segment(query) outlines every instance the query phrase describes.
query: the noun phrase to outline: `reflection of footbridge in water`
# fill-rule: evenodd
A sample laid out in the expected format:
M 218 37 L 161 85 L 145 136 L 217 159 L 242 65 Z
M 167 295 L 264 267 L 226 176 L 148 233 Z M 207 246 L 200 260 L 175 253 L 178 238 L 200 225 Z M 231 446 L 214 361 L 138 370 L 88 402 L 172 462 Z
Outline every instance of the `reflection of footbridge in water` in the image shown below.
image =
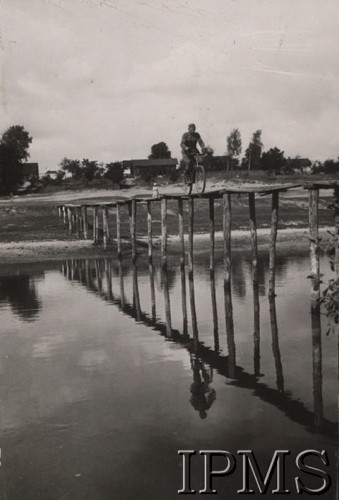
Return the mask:
M 193 362 L 202 362 L 229 380 L 228 383 L 241 388 L 251 390 L 253 395 L 283 412 L 287 417 L 313 431 L 333 438 L 336 433 L 336 424 L 323 417 L 321 351 L 320 309 L 312 313 L 313 341 L 313 382 L 314 412 L 310 411 L 300 400 L 294 399 L 290 392 L 285 392 L 283 369 L 280 352 L 275 300 L 275 296 L 269 296 L 269 305 L 273 353 L 276 375 L 276 388 L 272 388 L 260 381 L 260 337 L 255 333 L 253 340 L 254 373 L 249 373 L 236 364 L 236 345 L 233 331 L 226 328 L 228 355 L 221 354 L 219 347 L 219 336 L 215 294 L 215 283 L 212 275 L 210 280 L 213 317 L 214 347 L 209 347 L 199 340 L 199 335 L 194 302 L 191 301 L 192 338 L 188 333 L 187 305 L 184 268 L 180 266 L 181 282 L 182 314 L 183 324 L 182 331 L 172 328 L 170 296 L 166 268 L 162 266 L 161 271 L 165 309 L 165 322 L 158 319 L 156 311 L 154 273 L 153 263 L 149 261 L 149 282 L 151 294 L 150 313 L 141 310 L 138 280 L 138 269 L 136 263 L 132 262 L 133 288 L 133 296 L 131 301 L 126 298 L 122 262 L 119 258 L 117 272 L 113 273 L 113 260 L 80 260 L 72 259 L 63 263 L 62 272 L 70 280 L 79 282 L 91 292 L 97 295 L 107 302 L 117 307 L 125 314 L 155 331 L 170 341 L 178 344 L 188 351 Z M 119 294 L 113 293 L 111 281 L 117 277 L 119 285 Z M 225 314 L 227 314 L 228 291 L 224 287 L 225 303 Z M 189 277 L 191 293 L 194 289 L 193 276 Z M 260 323 L 259 310 L 256 309 L 256 322 Z
M 96 287 L 92 281 L 89 261 L 82 262 L 68 261 L 64 267 L 64 273 L 71 279 L 77 279 L 88 288 L 119 307 L 127 314 L 181 345 L 227 378 L 231 378 L 234 385 L 252 390 L 255 395 L 278 408 L 294 421 L 323 433 L 335 434 L 336 425 L 323 418 L 321 329 L 319 300 L 320 294 L 319 224 L 318 224 L 320 189 L 334 189 L 335 261 L 336 276 L 339 280 L 339 181 L 312 182 L 303 186 L 309 192 L 309 229 L 311 272 L 311 314 L 313 357 L 313 386 L 314 412 L 309 411 L 303 404 L 284 391 L 284 381 L 279 342 L 275 303 L 276 249 L 278 227 L 279 193 L 298 186 L 292 184 L 231 188 L 207 192 L 199 196 L 164 195 L 157 199 L 135 198 L 94 205 L 59 205 L 59 215 L 69 228 L 70 233 L 75 233 L 77 237 L 92 238 L 95 244 L 100 243 L 100 236 L 105 248 L 112 242 L 116 246 L 120 285 L 120 298 L 115 298 L 112 292 L 112 268 L 107 260 L 106 271 L 107 291 L 103 291 L 101 270 L 99 261 L 95 261 Z M 232 196 L 248 195 L 253 302 L 254 346 L 254 374 L 247 373 L 236 364 L 236 346 L 234 333 L 231 276 L 232 261 L 231 254 Z M 272 346 L 276 372 L 277 388 L 273 389 L 259 381 L 260 371 L 260 316 L 257 233 L 256 200 L 257 196 L 272 196 L 269 244 L 269 287 L 268 291 L 272 337 Z M 197 198 L 201 204 L 204 200 L 209 203 L 203 213 L 208 213 L 210 244 L 210 279 L 214 334 L 214 350 L 199 341 L 196 311 L 193 269 L 194 247 L 194 202 Z M 168 240 L 168 200 L 177 201 L 183 326 L 182 333 L 172 328 L 170 300 L 167 272 Z M 222 356 L 219 351 L 219 344 L 215 281 L 215 203 L 217 199 L 222 199 L 224 307 L 228 356 Z M 151 315 L 141 310 L 139 297 L 136 261 L 137 257 L 137 224 L 146 228 L 146 244 L 148 248 L 150 287 L 151 291 Z M 153 227 L 155 222 L 161 224 L 161 258 L 163 287 L 165 306 L 165 322 L 157 321 L 155 305 L 154 272 L 152 263 L 153 253 Z M 133 304 L 125 299 L 121 258 L 126 251 L 126 243 L 132 259 L 133 271 Z M 187 334 L 186 264 L 188 272 L 189 296 L 193 340 Z M 137 219 L 137 206 L 146 207 L 146 220 Z M 160 205 L 160 222 L 152 219 L 152 207 Z M 185 224 L 184 204 L 188 205 L 188 219 Z M 127 240 L 122 237 L 123 231 L 127 226 L 129 233 Z M 112 208 L 115 214 L 114 225 L 109 218 Z M 88 220 L 91 211 L 93 223 L 91 229 Z M 128 208 L 128 218 L 123 210 L 123 206 Z M 187 228 L 187 244 L 185 240 L 185 225 Z M 112 226 L 117 236 L 112 237 Z

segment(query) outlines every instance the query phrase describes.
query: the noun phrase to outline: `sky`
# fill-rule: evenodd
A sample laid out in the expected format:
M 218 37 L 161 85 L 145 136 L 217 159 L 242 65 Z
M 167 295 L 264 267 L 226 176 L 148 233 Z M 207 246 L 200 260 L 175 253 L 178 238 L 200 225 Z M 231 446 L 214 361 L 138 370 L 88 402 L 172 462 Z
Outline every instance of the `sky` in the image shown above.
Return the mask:
M 279 147 L 288 156 L 300 155 L 315 160 L 339 157 L 339 0 L 4 0 L 0 0 L 0 135 L 11 125 L 23 125 L 33 138 L 30 150 L 30 161 L 39 162 L 40 170 L 57 169 L 62 158 L 88 159 L 106 162 L 135 158 L 147 158 L 152 145 L 161 141 L 166 142 L 174 157 L 180 157 L 180 140 L 189 123 L 194 122 L 204 141 L 214 149 L 216 155 L 225 154 L 227 136 L 235 126 L 241 131 L 244 152 L 255 130 L 262 129 L 263 148 Z

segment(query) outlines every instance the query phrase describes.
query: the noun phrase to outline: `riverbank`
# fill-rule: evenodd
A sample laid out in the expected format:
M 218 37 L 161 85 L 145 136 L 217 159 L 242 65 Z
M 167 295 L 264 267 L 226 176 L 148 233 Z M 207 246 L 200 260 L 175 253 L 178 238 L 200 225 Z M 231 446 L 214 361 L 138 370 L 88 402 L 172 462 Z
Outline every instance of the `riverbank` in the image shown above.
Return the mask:
M 105 250 L 102 246 L 94 245 L 91 240 L 80 240 L 52 240 L 9 242 L 0 242 L 0 264 L 28 262 L 49 261 L 72 258 L 100 258 L 116 256 L 116 245 L 111 245 Z M 308 229 L 303 228 L 291 228 L 278 230 L 277 247 L 277 253 L 284 252 L 307 252 L 309 245 Z M 232 234 L 232 250 L 236 252 L 250 249 L 251 241 L 249 231 L 234 230 Z M 209 233 L 194 235 L 194 252 L 206 252 L 209 248 Z M 260 228 L 258 232 L 258 250 L 267 248 L 270 232 L 268 228 Z M 320 229 L 321 247 L 325 251 L 331 240 L 329 233 L 330 228 L 326 227 Z M 168 241 L 168 249 L 174 255 L 180 252 L 178 236 L 171 236 Z M 147 255 L 147 243 L 145 238 L 138 238 L 138 252 L 140 256 Z M 223 248 L 223 233 L 219 231 L 215 233 L 216 253 Z M 128 240 L 124 240 L 123 244 L 124 256 L 130 256 L 130 246 Z M 160 237 L 155 237 L 154 242 L 154 251 L 156 255 L 160 249 Z

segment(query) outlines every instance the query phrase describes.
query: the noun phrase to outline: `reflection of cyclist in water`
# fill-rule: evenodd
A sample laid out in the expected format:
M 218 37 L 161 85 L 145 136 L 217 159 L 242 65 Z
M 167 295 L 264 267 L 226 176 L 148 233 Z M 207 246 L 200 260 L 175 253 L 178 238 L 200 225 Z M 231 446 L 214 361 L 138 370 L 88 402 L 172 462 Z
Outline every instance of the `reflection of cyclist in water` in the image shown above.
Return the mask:
M 212 368 L 208 369 L 201 360 L 192 356 L 191 359 L 191 365 L 193 372 L 193 382 L 190 389 L 191 393 L 190 402 L 194 409 L 199 412 L 200 419 L 203 419 L 207 417 L 207 412 L 212 405 L 216 398 L 216 391 L 208 385 L 212 382 L 213 376 Z
M 194 163 L 195 156 L 200 153 L 197 147 L 197 142 L 203 151 L 205 149 L 205 145 L 200 135 L 196 130 L 195 124 L 188 124 L 188 132 L 184 133 L 181 140 L 182 156 L 182 160 L 183 166 L 185 171 L 191 173 Z

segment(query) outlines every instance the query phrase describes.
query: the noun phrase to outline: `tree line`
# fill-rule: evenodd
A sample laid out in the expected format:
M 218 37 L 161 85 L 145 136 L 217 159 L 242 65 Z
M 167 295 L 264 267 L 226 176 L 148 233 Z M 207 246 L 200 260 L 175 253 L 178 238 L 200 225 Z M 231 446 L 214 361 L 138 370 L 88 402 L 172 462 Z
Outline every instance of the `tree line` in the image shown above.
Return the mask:
M 242 145 L 242 138 L 238 128 L 234 128 L 226 138 L 226 160 L 227 170 L 264 170 L 282 174 L 293 172 L 301 157 L 286 158 L 284 152 L 277 147 L 271 148 L 267 151 L 263 151 L 262 131 L 258 129 L 254 132 L 242 158 L 241 159 Z M 22 125 L 15 125 L 8 128 L 2 135 L 0 139 L 0 194 L 9 194 L 23 183 L 23 165 L 29 157 L 29 147 L 32 142 L 32 138 Z M 67 175 L 77 180 L 81 179 L 89 183 L 95 179 L 108 179 L 119 186 L 124 176 L 122 162 L 118 161 L 107 163 L 101 163 L 95 160 L 86 159 L 81 160 L 64 157 L 61 161 L 54 178 L 49 175 L 41 177 L 42 184 L 55 183 L 61 183 Z M 317 161 L 312 164 L 312 173 L 319 174 L 319 173 L 334 174 L 339 173 L 339 159 L 329 159 L 323 162 Z M 151 146 L 151 152 L 148 156 L 149 159 L 160 159 L 171 158 L 171 152 L 165 142 L 160 142 Z
M 291 173 L 297 168 L 301 158 L 297 156 L 293 158 L 286 158 L 284 152 L 277 147 L 271 148 L 267 151 L 263 151 L 262 130 L 258 129 L 253 133 L 249 144 L 242 159 L 240 157 L 242 150 L 242 141 L 240 132 L 238 128 L 234 128 L 226 139 L 226 144 L 227 170 L 260 170 L 271 171 L 280 174 L 287 174 Z M 337 160 L 329 159 L 323 162 L 317 160 L 312 166 L 312 173 L 316 174 L 321 173 L 332 174 L 339 173 L 339 156 Z
M 75 180 L 85 180 L 88 184 L 95 179 L 108 179 L 119 186 L 123 178 L 123 168 L 121 162 L 115 162 L 105 163 L 94 160 L 84 159 L 81 161 L 77 159 L 72 159 L 65 157 L 60 161 L 60 168 L 56 173 L 56 178 L 52 179 L 50 174 L 47 173 L 41 180 L 44 184 L 48 184 L 52 182 L 59 184 L 63 181 L 67 174 Z

